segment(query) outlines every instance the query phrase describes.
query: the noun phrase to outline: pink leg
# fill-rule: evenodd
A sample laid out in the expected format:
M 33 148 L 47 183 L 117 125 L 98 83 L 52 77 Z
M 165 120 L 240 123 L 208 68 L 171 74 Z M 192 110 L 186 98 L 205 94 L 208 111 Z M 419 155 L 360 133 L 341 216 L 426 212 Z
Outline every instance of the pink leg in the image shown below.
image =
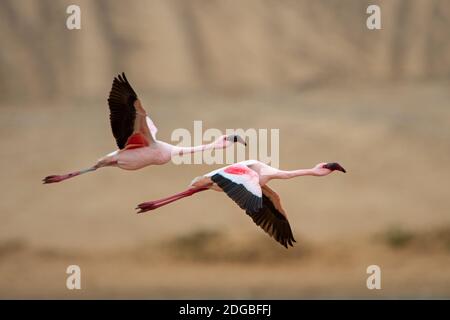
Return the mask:
M 187 194 L 192 191 L 189 189 L 184 191 L 173 195 L 165 198 L 163 198 L 156 200 L 142 203 L 144 204 L 165 202 L 165 201 L 174 199 L 175 198 L 179 198 L 179 197 Z
M 186 197 L 190 196 L 198 192 L 204 191 L 210 189 L 205 187 L 204 187 L 202 188 L 191 188 L 185 191 L 176 194 L 169 197 L 156 200 L 142 203 L 135 208 L 140 210 L 136 213 L 142 213 L 147 211 L 156 209 L 183 198 Z
M 44 184 L 55 183 L 63 181 L 77 176 L 88 172 L 96 170 L 99 167 L 95 166 L 84 170 L 77 171 L 62 175 L 51 175 L 46 177 L 42 180 Z

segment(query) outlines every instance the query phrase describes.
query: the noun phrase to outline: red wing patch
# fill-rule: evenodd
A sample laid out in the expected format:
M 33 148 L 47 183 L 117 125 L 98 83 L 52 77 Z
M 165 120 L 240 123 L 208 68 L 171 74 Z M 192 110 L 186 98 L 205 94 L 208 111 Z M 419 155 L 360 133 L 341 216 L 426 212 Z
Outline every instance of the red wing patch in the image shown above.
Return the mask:
M 132 149 L 144 147 L 149 146 L 149 144 L 147 140 L 143 134 L 139 133 L 135 133 L 129 137 L 126 143 L 126 145 L 124 149 Z
M 247 167 L 243 166 L 230 166 L 223 171 L 226 173 L 236 175 L 242 175 L 247 174 L 249 173 L 249 169 Z

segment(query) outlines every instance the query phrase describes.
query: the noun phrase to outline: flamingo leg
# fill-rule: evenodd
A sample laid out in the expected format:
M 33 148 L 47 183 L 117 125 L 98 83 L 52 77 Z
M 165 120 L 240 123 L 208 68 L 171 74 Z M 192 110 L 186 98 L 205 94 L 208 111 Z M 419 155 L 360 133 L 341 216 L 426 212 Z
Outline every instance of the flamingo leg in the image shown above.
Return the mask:
M 204 187 L 201 188 L 191 188 L 182 192 L 176 194 L 169 197 L 164 198 L 152 201 L 146 202 L 140 204 L 135 208 L 139 210 L 137 213 L 142 213 L 151 210 L 153 210 L 166 205 L 168 204 L 202 191 L 208 190 L 210 188 Z
M 44 184 L 55 183 L 63 181 L 80 175 L 89 172 L 94 171 L 99 168 L 97 165 L 83 170 L 77 171 L 62 175 L 51 175 L 46 177 L 42 180 Z
M 146 202 L 144 203 L 155 203 L 164 202 L 168 200 L 171 200 L 175 198 L 180 198 L 178 197 L 183 196 L 189 193 L 191 189 L 189 189 L 182 192 L 172 195 L 168 197 L 159 199 L 157 200 Z

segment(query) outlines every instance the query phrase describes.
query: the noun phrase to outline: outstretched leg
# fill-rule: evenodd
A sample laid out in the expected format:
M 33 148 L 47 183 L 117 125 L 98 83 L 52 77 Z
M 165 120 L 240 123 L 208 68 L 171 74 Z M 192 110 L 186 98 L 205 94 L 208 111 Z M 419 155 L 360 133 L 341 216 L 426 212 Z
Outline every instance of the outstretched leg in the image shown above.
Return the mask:
M 44 184 L 54 183 L 63 181 L 77 176 L 88 172 L 94 171 L 99 168 L 98 166 L 94 166 L 83 170 L 77 171 L 62 175 L 51 175 L 46 177 L 42 180 Z
M 97 169 L 108 166 L 114 166 L 117 164 L 117 160 L 116 160 L 109 155 L 101 159 L 93 166 L 89 168 L 83 170 L 77 171 L 62 175 L 51 175 L 46 177 L 42 180 L 44 184 L 54 183 L 63 181 L 80 175 L 86 173 L 97 170 Z
M 140 204 L 135 208 L 139 210 L 137 213 L 142 213 L 147 211 L 156 209 L 160 207 L 181 199 L 185 197 L 190 196 L 196 193 L 210 189 L 207 187 L 202 187 L 200 188 L 191 188 L 166 198 L 164 198 L 157 200 L 146 202 Z

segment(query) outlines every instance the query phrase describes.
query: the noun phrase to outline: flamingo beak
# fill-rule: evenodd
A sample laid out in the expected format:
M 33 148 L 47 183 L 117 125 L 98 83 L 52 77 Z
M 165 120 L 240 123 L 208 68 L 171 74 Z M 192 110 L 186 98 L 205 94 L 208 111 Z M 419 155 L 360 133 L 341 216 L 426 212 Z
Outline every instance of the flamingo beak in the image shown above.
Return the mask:
M 336 163 L 327 163 L 322 167 L 328 169 L 332 171 L 340 171 L 344 173 L 346 173 L 346 171 L 340 164 Z
M 233 142 L 237 143 L 235 142 L 238 142 L 244 145 L 245 146 L 247 146 L 247 144 L 243 138 L 237 135 L 235 137 L 234 135 Z

